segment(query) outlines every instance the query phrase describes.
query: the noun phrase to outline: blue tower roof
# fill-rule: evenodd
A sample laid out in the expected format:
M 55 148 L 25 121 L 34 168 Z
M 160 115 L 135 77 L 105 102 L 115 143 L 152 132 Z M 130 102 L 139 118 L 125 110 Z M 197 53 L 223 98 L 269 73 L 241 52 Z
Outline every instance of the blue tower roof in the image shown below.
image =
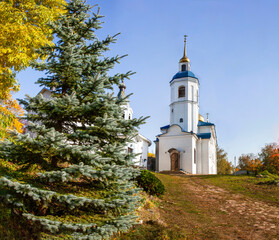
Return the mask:
M 211 133 L 198 133 L 197 136 L 198 138 L 205 139 L 210 139 L 211 137 Z
M 194 74 L 193 72 L 189 71 L 181 71 L 177 73 L 173 76 L 172 80 L 180 78 L 189 77 L 195 78 L 198 79 Z
M 205 122 L 199 121 L 198 124 L 198 126 L 214 126 L 214 124 L 209 122 Z

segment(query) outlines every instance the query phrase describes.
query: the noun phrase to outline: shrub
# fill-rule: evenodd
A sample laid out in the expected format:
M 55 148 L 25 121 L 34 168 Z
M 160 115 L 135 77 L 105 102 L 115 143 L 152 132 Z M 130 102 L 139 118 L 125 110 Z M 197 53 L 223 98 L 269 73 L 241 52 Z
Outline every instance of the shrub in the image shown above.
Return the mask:
M 161 181 L 153 174 L 147 170 L 142 170 L 140 175 L 136 178 L 137 183 L 139 187 L 143 188 L 144 191 L 151 195 L 155 195 L 159 196 L 164 194 L 165 190 L 165 188 Z
M 274 185 L 279 186 L 279 176 L 275 174 L 272 174 L 266 170 L 262 172 L 259 174 L 266 178 L 266 180 L 258 183 L 256 184 L 260 185 Z
M 261 176 L 262 174 L 265 178 L 266 177 L 274 179 L 279 180 L 279 176 L 275 174 L 272 174 L 266 170 L 260 173 Z

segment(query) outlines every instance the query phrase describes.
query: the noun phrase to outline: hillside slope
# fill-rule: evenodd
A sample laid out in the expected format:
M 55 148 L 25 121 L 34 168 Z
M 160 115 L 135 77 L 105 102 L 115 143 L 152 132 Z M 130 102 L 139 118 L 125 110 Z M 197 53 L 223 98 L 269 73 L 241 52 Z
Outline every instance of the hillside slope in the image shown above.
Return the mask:
M 149 211 L 156 213 L 157 221 L 152 220 L 136 228 L 128 234 L 119 239 L 123 239 L 209 239 L 255 239 L 259 240 L 264 239 L 278 239 L 279 233 L 279 188 L 275 186 L 257 185 L 255 184 L 261 180 L 254 177 L 244 176 L 185 176 L 187 175 L 176 176 L 156 174 L 164 184 L 167 191 L 165 195 L 158 203 L 158 207 Z

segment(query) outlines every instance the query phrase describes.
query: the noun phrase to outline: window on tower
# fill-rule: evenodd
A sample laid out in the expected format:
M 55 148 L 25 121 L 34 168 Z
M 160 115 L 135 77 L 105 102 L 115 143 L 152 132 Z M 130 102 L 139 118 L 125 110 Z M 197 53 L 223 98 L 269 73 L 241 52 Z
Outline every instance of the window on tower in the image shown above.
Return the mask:
M 184 97 L 185 97 L 185 88 L 186 87 L 182 86 L 180 88 L 179 86 L 178 92 L 178 96 L 179 98 Z
M 183 64 L 181 66 L 181 71 L 186 71 L 186 66 L 187 65 Z
M 183 118 L 180 118 L 180 123 L 182 123 L 183 122 Z

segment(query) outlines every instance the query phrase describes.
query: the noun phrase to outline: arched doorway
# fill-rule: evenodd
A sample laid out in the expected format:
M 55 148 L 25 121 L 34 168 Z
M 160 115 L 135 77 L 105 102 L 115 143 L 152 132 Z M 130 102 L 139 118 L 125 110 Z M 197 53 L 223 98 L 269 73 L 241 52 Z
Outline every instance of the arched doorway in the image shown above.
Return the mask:
M 179 152 L 175 149 L 173 149 L 173 148 L 169 150 L 170 155 L 170 159 L 171 171 L 179 171 L 180 169 L 180 156 Z

